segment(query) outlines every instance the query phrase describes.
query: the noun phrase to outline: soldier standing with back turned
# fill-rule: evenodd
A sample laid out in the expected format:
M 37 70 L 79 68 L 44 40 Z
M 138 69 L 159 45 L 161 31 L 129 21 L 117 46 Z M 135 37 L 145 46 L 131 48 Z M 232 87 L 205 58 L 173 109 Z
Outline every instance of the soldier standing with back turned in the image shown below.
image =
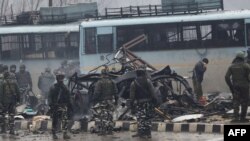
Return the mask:
M 250 71 L 250 66 L 244 61 L 245 57 L 245 53 L 243 51 L 239 51 L 241 52 L 238 52 L 232 64 L 228 69 L 226 73 L 225 78 L 226 82 L 230 89 L 232 93 L 233 97 L 233 102 L 234 116 L 234 120 L 233 118 L 232 122 L 242 121 L 240 122 L 248 122 L 247 118 L 246 120 L 246 115 L 248 106 L 249 94 Z M 241 106 L 241 113 L 239 117 L 239 114 L 239 106 Z
M 105 122 L 105 127 L 102 127 L 99 135 L 112 134 L 113 128 L 113 113 L 117 104 L 118 100 L 118 90 L 116 85 L 109 76 L 109 74 L 108 76 L 109 70 L 107 66 L 105 66 L 105 67 L 101 72 L 101 79 L 96 82 L 94 89 L 94 95 L 93 99 L 94 105 L 106 105 L 100 109 L 103 111 L 107 111 L 104 115 L 100 117 L 100 120 Z
M 145 70 L 141 69 L 140 69 L 136 71 L 137 78 L 131 83 L 130 90 L 130 98 L 131 102 L 130 103 L 131 107 L 135 107 L 136 116 L 138 121 L 138 129 L 137 134 L 132 136 L 133 137 L 151 138 L 151 118 L 153 117 L 154 111 L 154 103 L 155 105 L 156 98 L 153 85 L 150 79 L 148 79 L 147 75 Z

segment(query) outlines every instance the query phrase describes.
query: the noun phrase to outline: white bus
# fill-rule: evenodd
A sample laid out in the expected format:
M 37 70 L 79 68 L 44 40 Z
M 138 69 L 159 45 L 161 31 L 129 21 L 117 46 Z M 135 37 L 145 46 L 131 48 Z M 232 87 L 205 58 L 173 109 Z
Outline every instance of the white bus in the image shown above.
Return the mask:
M 209 64 L 203 83 L 204 87 L 204 91 L 228 91 L 224 78 L 226 70 L 235 56 L 235 52 L 239 50 L 246 50 L 249 45 L 250 47 L 250 10 L 240 10 L 236 11 L 218 11 L 195 14 L 173 15 L 166 16 L 134 17 L 128 18 L 85 21 L 80 24 L 80 46 L 79 57 L 81 65 L 81 72 L 86 73 L 97 66 L 105 63 L 107 61 L 103 58 L 106 54 L 114 52 L 124 44 L 134 38 L 142 34 L 146 35 L 148 39 L 147 42 L 143 42 L 130 49 L 135 54 L 145 60 L 158 69 L 168 65 L 180 75 L 193 75 L 187 72 L 191 72 L 196 62 L 198 62 L 201 58 L 206 57 L 209 59 Z

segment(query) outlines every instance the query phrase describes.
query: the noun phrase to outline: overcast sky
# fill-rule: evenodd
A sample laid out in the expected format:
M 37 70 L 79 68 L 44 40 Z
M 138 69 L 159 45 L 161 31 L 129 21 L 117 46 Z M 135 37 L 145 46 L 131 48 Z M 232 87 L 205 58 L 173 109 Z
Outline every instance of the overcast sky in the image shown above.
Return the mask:
M 137 5 L 150 5 L 148 4 L 155 5 L 160 5 L 162 0 L 62 0 L 63 4 L 70 4 L 82 2 L 82 3 L 87 2 L 97 2 L 99 11 L 102 13 L 104 10 L 104 8 L 119 7 L 129 6 L 132 5 L 136 6 Z M 39 5 L 37 10 L 39 10 L 39 7 L 47 7 L 48 5 L 48 1 L 50 0 L 4 0 L 5 1 L 4 10 L 2 11 L 3 15 L 10 15 L 11 13 L 11 6 L 12 4 L 14 14 L 19 13 L 23 10 L 28 11 L 35 10 L 36 5 L 37 1 L 40 1 Z M 246 9 L 250 9 L 250 0 L 224 0 L 224 9 L 227 10 Z M 53 6 L 59 6 L 60 4 L 60 0 L 53 0 Z M 1 5 L 3 0 L 0 0 L 0 3 Z M 33 2 L 33 7 L 32 5 Z M 175 0 L 177 1 L 179 0 Z

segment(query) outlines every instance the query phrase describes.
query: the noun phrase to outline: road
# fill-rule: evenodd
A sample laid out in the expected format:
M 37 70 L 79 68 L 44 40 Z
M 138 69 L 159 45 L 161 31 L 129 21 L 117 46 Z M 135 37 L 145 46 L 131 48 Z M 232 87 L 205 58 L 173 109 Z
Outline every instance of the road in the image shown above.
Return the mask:
M 117 132 L 119 133 L 115 133 L 112 135 L 103 136 L 99 136 L 96 134 L 85 133 L 75 134 L 71 134 L 72 139 L 69 140 L 74 141 L 140 141 L 144 140 L 157 141 L 208 141 L 223 141 L 223 135 L 221 134 L 209 134 L 189 133 L 183 133 L 163 132 L 152 132 L 152 138 L 150 139 L 146 139 L 134 138 L 130 137 L 136 132 Z M 14 137 L 13 136 L 5 135 L 0 135 L 0 141 L 14 141 L 18 140 L 19 141 L 53 141 L 53 140 L 50 133 L 46 132 L 42 134 L 35 134 L 23 131 L 22 132 L 20 131 L 19 135 Z M 55 140 L 58 141 L 63 141 L 62 136 L 62 134 L 57 134 L 59 135 L 59 139 Z

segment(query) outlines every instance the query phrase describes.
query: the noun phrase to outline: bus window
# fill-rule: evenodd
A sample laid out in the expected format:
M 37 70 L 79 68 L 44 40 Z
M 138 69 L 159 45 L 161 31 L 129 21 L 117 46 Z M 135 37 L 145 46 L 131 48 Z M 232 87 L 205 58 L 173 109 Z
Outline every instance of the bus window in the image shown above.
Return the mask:
M 5 36 L 1 36 L 1 59 L 20 59 L 20 48 L 19 46 L 20 36 L 14 35 L 3 35 Z
M 96 28 L 88 28 L 86 29 L 85 30 L 85 36 L 86 34 L 85 39 L 85 53 L 88 54 L 96 53 Z
M 134 26 L 129 26 L 117 27 L 117 48 L 119 48 L 124 44 L 132 40 L 140 35 L 145 34 L 150 38 L 148 34 L 147 34 L 145 30 L 147 27 L 143 25 L 136 25 Z M 147 48 L 145 42 L 138 44 L 135 46 L 130 49 L 134 51 L 143 50 L 147 50 Z
M 40 34 L 36 33 L 38 34 L 28 34 L 6 35 L 2 35 L 1 38 L 1 59 L 44 59 L 55 58 L 59 59 L 60 58 L 77 58 L 78 56 L 78 33 L 70 33 L 68 46 L 66 48 L 65 37 L 65 33 L 46 33 Z
M 197 40 L 197 36 L 196 31 L 197 33 L 196 28 L 196 26 L 183 26 L 183 39 L 184 41 Z
M 97 30 L 97 41 L 98 53 L 105 53 L 112 52 L 113 50 L 113 31 L 112 27 L 98 27 Z
M 104 35 L 98 35 L 98 53 L 108 53 L 113 51 L 113 38 L 112 34 L 106 34 Z
M 39 45 L 39 36 L 35 36 L 34 34 L 25 34 L 27 35 L 22 35 L 22 39 L 23 43 L 21 44 L 22 48 L 22 58 L 25 59 L 42 59 L 43 57 L 42 51 L 42 47 L 40 46 Z M 38 43 L 36 43 L 36 41 L 37 39 Z M 41 46 L 41 41 L 40 44 Z
M 223 47 L 230 46 L 240 46 L 244 45 L 244 29 L 243 22 L 241 21 L 223 21 L 225 22 L 217 23 L 216 22 L 216 27 L 214 27 L 213 32 L 213 40 L 216 41 L 216 45 L 219 46 Z

